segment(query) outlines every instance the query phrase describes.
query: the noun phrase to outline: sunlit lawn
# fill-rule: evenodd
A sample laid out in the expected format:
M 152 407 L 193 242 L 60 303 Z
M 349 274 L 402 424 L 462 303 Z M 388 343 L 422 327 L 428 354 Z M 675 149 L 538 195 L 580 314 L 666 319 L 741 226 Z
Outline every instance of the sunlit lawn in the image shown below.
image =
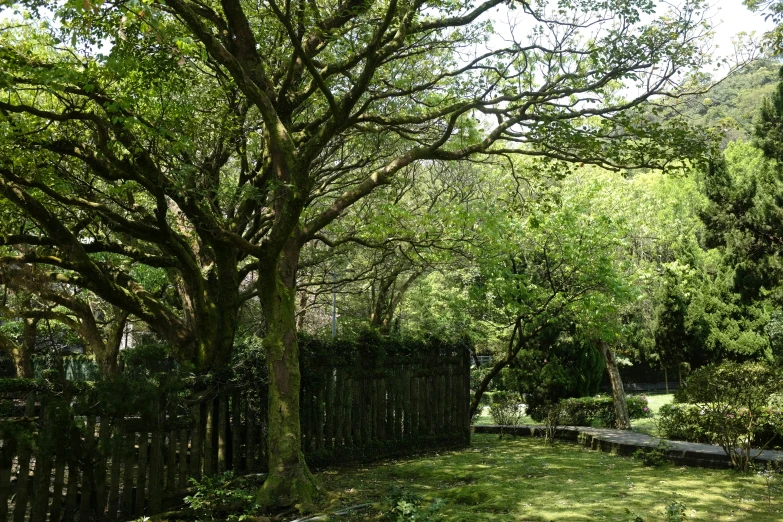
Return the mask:
M 647 395 L 648 403 L 650 409 L 653 413 L 653 418 L 639 419 L 632 421 L 632 429 L 635 431 L 655 436 L 657 436 L 657 416 L 661 406 L 671 403 L 673 399 L 673 394 L 664 394 L 660 395 Z
M 374 503 L 372 508 L 352 516 L 349 520 L 373 520 L 382 517 L 384 503 L 394 486 L 422 495 L 427 503 L 438 497 L 445 501 L 434 520 L 473 521 L 571 521 L 583 520 L 632 521 L 636 513 L 646 522 L 664 520 L 663 512 L 667 505 L 677 501 L 685 505 L 688 520 L 720 521 L 743 520 L 762 522 L 783 520 L 783 498 L 774 492 L 771 504 L 767 502 L 767 488 L 760 477 L 741 475 L 731 471 L 680 467 L 648 468 L 632 459 L 589 450 L 572 443 L 560 443 L 554 448 L 547 448 L 542 440 L 525 437 L 500 440 L 494 435 L 474 435 L 472 446 L 464 450 L 431 455 L 418 458 L 322 472 L 317 475 L 333 496 L 329 509 L 369 502 Z

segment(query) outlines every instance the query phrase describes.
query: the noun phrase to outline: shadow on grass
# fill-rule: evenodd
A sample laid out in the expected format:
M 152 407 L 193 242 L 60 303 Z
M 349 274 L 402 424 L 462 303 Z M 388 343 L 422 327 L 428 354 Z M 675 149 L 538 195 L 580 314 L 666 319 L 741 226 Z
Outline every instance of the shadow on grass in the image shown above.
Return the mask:
M 334 506 L 383 501 L 394 485 L 423 496 L 426 502 L 440 497 L 446 501 L 435 520 L 474 521 L 577 521 L 596 520 L 631 521 L 636 513 L 646 522 L 664 520 L 663 513 L 667 505 L 676 502 L 683 504 L 689 520 L 719 521 L 742 520 L 763 522 L 783 520 L 783 498 L 773 495 L 771 504 L 767 500 L 767 487 L 761 477 L 740 475 L 732 471 L 674 467 L 648 468 L 631 459 L 589 450 L 577 445 L 561 442 L 553 448 L 546 447 L 540 439 L 526 438 L 498 440 L 495 435 L 475 435 L 471 447 L 464 450 L 432 455 L 412 460 L 390 461 L 356 469 L 333 470 L 319 474 L 325 486 L 335 493 Z M 363 513 L 361 520 L 380 516 L 380 507 L 373 513 Z

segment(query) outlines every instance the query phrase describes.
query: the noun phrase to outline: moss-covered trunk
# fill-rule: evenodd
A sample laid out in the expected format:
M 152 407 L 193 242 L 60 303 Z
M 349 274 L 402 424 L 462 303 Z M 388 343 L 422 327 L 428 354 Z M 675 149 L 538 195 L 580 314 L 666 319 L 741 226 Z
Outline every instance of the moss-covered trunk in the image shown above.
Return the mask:
M 609 376 L 612 390 L 613 401 L 615 412 L 615 427 L 622 430 L 626 430 L 631 428 L 629 415 L 624 388 L 614 354 L 608 343 L 601 341 L 599 344 L 599 349 L 604 358 Z
M 295 318 L 295 279 L 299 250 L 294 244 L 286 248 L 276 262 L 267 266 L 262 263 L 259 268 L 259 293 L 267 331 L 264 343 L 269 376 L 268 409 L 268 430 L 267 441 L 269 474 L 257 497 L 258 503 L 264 508 L 298 506 L 301 511 L 309 510 L 313 500 L 319 493 L 319 489 L 305 462 L 301 448 L 300 409 L 300 371 Z

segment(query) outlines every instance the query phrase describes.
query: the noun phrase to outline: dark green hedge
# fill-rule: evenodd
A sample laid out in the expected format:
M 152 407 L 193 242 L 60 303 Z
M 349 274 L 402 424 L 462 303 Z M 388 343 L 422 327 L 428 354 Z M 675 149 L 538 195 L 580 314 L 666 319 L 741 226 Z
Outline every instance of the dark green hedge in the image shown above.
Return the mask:
M 593 397 L 571 398 L 562 400 L 558 403 L 562 408 L 561 422 L 566 425 L 583 426 L 592 426 L 596 424 L 612 428 L 616 419 L 613 400 L 611 396 L 599 396 Z M 628 396 L 626 400 L 629 412 L 629 416 L 632 420 L 637 419 L 651 417 L 652 413 L 649 409 L 648 402 L 645 396 Z

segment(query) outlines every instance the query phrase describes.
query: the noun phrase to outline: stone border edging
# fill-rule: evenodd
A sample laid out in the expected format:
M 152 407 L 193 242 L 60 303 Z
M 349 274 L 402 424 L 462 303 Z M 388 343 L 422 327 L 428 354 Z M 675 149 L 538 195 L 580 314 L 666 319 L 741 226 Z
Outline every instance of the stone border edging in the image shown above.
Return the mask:
M 655 449 L 662 439 L 637 432 L 603 428 L 564 426 L 557 429 L 558 438 L 580 443 L 592 449 L 625 456 L 629 456 L 641 448 Z M 720 446 L 669 440 L 670 448 L 667 452 L 667 459 L 676 464 L 719 469 L 731 467 L 730 459 Z M 523 425 L 514 429 L 504 428 L 504 432 L 512 435 L 540 437 L 544 437 L 545 429 L 544 425 Z M 755 460 L 759 462 L 783 461 L 783 451 L 764 450 Z M 471 427 L 475 433 L 500 433 L 500 425 L 484 425 Z

